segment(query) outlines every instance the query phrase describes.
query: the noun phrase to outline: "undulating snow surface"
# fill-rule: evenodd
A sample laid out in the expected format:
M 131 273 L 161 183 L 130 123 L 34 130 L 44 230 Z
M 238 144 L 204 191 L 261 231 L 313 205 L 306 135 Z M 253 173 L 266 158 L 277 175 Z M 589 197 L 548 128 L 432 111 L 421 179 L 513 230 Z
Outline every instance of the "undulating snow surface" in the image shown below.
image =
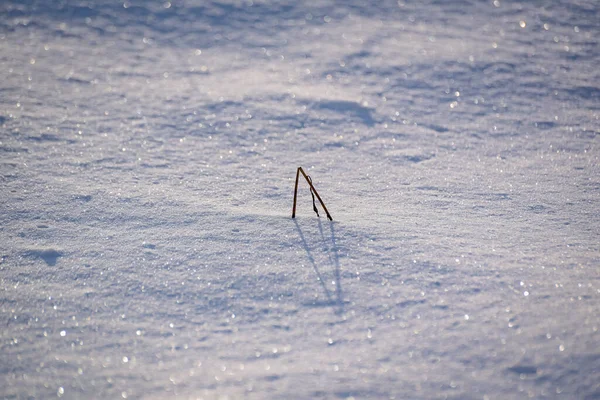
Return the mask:
M 514 1 L 331 1 L 36 1 L 4 0 L 0 8 L 0 397 L 11 399 L 49 398 L 362 399 L 600 399 L 600 6 L 596 0 Z M 315 216 L 307 183 L 301 180 L 296 220 L 290 219 L 296 167 L 303 165 L 335 220 Z

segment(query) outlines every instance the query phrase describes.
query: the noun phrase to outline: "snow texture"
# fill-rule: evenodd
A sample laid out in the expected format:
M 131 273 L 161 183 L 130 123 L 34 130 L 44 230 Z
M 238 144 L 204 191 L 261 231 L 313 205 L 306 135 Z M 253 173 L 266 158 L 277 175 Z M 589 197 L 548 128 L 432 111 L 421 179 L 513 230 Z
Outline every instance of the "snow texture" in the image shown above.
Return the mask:
M 0 397 L 10 399 L 50 398 L 331 399 L 600 399 L 600 67 L 600 7 L 597 1 L 381 1 L 169 1 L 3 0 L 0 9 Z M 300 181 L 297 218 L 290 219 L 296 167 L 304 166 L 335 221 L 314 215 L 307 183 Z

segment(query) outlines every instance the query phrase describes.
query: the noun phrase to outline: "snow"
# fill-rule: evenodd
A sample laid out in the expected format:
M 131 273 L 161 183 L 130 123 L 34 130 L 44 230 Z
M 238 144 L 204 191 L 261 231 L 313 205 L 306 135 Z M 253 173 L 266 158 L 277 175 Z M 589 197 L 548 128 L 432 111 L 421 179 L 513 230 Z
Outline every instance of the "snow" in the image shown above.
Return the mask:
M 84 1 L 43 2 L 7 0 L 0 5 L 0 398 L 235 398 L 510 399 L 535 398 L 593 399 L 600 397 L 600 165 L 599 160 L 600 100 L 600 9 L 595 1 L 514 2 L 508 1 L 343 2 L 325 1 Z M 334 220 L 313 214 L 309 186 L 301 179 L 296 219 L 291 219 L 294 178 L 299 165 L 308 173 Z

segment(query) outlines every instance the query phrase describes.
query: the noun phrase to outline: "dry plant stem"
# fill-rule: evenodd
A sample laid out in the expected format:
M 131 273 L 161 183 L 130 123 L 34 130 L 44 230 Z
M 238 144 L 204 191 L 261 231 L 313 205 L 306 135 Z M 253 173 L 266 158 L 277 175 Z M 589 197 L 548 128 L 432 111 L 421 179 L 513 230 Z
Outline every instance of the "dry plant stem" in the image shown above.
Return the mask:
M 297 193 L 299 178 L 301 167 L 299 167 L 297 171 L 295 182 L 295 186 L 293 203 L 293 207 L 292 218 L 295 218 L 296 207 L 297 199 Z
M 332 221 L 333 220 L 327 209 L 325 205 L 311 181 L 303 170 L 302 167 L 298 167 L 295 184 L 294 198 L 293 207 L 292 218 L 295 218 L 296 205 L 299 176 L 301 172 L 302 174 L 313 191 L 327 215 L 328 219 Z

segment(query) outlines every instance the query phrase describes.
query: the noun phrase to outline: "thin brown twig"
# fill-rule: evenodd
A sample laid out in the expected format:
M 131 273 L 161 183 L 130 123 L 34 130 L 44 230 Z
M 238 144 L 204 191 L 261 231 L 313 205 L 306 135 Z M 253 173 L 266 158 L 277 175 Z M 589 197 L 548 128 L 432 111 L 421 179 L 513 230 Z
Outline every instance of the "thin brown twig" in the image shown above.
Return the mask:
M 295 218 L 297 199 L 297 195 L 299 176 L 301 172 L 302 174 L 316 196 L 324 210 L 329 220 L 333 220 L 324 203 L 308 176 L 303 170 L 302 167 L 298 167 L 295 183 L 294 195 L 292 215 L 292 218 Z

